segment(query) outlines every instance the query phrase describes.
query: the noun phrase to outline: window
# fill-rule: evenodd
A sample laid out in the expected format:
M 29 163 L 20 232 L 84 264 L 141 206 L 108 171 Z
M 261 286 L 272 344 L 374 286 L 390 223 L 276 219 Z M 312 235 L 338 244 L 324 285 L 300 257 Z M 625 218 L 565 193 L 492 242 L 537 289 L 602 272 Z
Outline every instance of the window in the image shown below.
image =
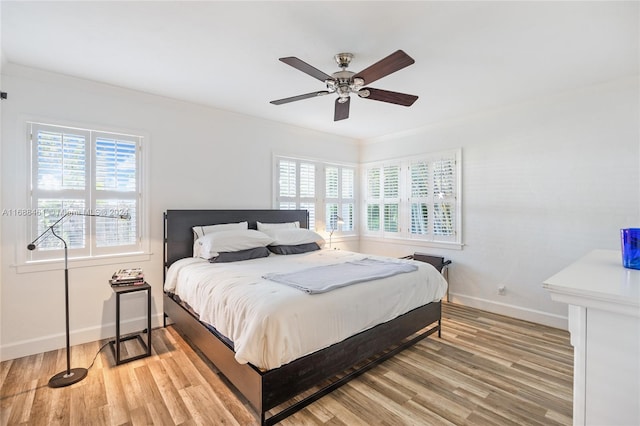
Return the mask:
M 141 251 L 140 224 L 141 199 L 140 156 L 142 137 L 35 123 L 28 123 L 31 154 L 31 209 L 32 213 L 31 230 L 32 239 L 39 235 L 66 213 L 71 213 L 56 229 L 56 233 L 67 242 L 69 257 L 89 257 Z M 38 260 L 61 257 L 62 243 L 52 235 L 38 243 L 38 250 L 31 252 L 31 260 Z M 100 218 L 91 216 L 110 216 L 113 218 Z M 119 216 L 126 216 L 129 220 L 122 220 Z
M 327 232 L 338 231 L 345 233 L 355 233 L 355 181 L 356 172 L 355 167 L 325 163 L 313 160 L 297 159 L 285 157 L 275 157 L 275 209 L 304 209 L 309 211 L 309 228 L 315 230 L 322 229 Z M 338 225 L 338 218 L 342 218 L 342 223 Z
M 325 169 L 325 230 L 328 232 L 339 230 L 343 232 L 354 232 L 355 196 L 355 172 L 354 168 L 328 165 Z M 342 223 L 338 224 L 339 219 L 342 219 Z
M 433 242 L 461 244 L 460 196 L 459 191 L 461 165 L 460 161 L 461 153 L 457 151 L 426 155 L 421 157 L 403 159 L 387 163 L 369 165 L 364 168 L 363 177 L 363 184 L 366 188 L 363 211 L 364 231 L 366 235 L 387 238 L 403 238 Z

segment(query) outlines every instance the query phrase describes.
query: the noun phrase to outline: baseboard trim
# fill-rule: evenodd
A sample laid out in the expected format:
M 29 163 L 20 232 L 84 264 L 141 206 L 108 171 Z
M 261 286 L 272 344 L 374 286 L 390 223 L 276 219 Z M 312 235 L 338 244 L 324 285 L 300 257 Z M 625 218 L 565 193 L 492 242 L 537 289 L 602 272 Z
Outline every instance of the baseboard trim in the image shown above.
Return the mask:
M 456 293 L 449 293 L 451 302 L 523 320 L 561 329 L 568 330 L 568 317 L 527 308 L 464 295 Z M 64 332 L 40 338 L 20 341 L 8 345 L 0 346 L 0 361 L 4 361 L 63 348 L 65 344 L 65 337 Z M 71 346 L 115 337 L 115 322 L 99 327 L 94 327 L 71 331 Z M 121 322 L 121 334 L 126 334 L 146 328 L 146 317 L 140 317 Z M 152 315 L 152 327 L 160 327 L 163 323 L 163 313 Z
M 52 335 L 44 336 L 40 338 L 20 341 L 6 345 L 0 346 L 0 361 L 4 361 L 64 348 L 66 337 L 64 332 Z M 70 338 L 71 346 L 78 345 L 90 342 L 113 338 L 115 337 L 115 321 L 104 326 L 92 327 L 71 331 Z M 124 335 L 145 329 L 147 325 L 147 317 L 140 317 L 121 321 L 121 335 Z M 163 313 L 152 315 L 152 328 L 163 326 Z
M 565 330 L 568 330 L 568 317 L 546 312 L 504 303 L 497 302 L 490 300 L 454 293 L 450 293 L 450 300 L 451 302 L 479 309 L 498 314 L 536 323 Z

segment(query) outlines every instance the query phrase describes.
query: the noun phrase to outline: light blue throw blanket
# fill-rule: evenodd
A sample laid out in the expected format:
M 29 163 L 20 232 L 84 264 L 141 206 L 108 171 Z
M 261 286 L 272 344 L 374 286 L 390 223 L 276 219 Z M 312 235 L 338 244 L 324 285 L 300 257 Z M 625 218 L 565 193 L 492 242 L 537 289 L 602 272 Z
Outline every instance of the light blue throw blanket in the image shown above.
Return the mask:
M 389 277 L 398 274 L 412 272 L 418 269 L 416 265 L 405 263 L 364 258 L 365 259 L 343 263 L 314 267 L 290 273 L 268 273 L 262 278 L 293 287 L 311 294 L 322 293 L 338 288 L 357 283 Z

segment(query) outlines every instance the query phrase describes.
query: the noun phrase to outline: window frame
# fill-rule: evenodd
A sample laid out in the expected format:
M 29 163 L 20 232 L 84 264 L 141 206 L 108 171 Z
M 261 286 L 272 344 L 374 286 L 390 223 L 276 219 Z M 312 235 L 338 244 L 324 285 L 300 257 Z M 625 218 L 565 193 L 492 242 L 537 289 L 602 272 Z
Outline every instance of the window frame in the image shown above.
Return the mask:
M 95 203 L 101 200 L 111 200 L 115 195 L 118 200 L 134 200 L 137 209 L 132 218 L 134 223 L 129 225 L 135 229 L 133 244 L 98 247 L 96 231 L 100 227 L 99 222 L 103 222 L 106 227 L 124 226 L 128 221 L 121 219 L 101 219 L 92 216 L 68 215 L 59 226 L 63 226 L 72 221 L 83 221 L 85 248 L 72 248 L 67 240 L 69 263 L 86 265 L 115 263 L 114 258 L 129 257 L 133 256 L 141 260 L 148 259 L 149 252 L 147 199 L 148 195 L 147 181 L 148 171 L 148 161 L 144 146 L 148 138 L 143 132 L 116 131 L 101 129 L 92 129 L 93 126 L 72 125 L 44 120 L 25 120 L 27 152 L 27 201 L 29 216 L 25 229 L 26 240 L 31 241 L 44 230 L 38 228 L 38 216 L 44 214 L 38 208 L 38 201 L 50 193 L 51 199 L 66 200 L 68 195 L 79 195 L 86 201 L 82 213 L 115 216 L 126 212 L 98 209 Z M 36 136 L 38 129 L 81 133 L 85 135 L 85 180 L 85 188 L 71 191 L 63 190 L 48 190 L 38 187 L 38 155 L 34 150 L 38 142 Z M 136 186 L 134 190 L 126 192 L 98 190 L 96 186 L 96 140 L 105 138 L 121 140 L 135 143 L 135 174 Z M 64 258 L 64 250 L 61 243 L 59 249 L 37 250 L 19 254 L 19 265 L 27 266 L 24 271 L 48 269 L 45 264 Z M 59 215 L 55 214 L 48 226 L 68 211 L 63 208 Z M 46 238 L 55 240 L 54 236 L 50 235 Z
M 310 224 L 310 229 L 328 235 L 331 231 L 327 222 L 327 205 L 331 203 L 338 203 L 338 211 L 341 211 L 341 207 L 350 201 L 353 205 L 353 225 L 352 230 L 343 230 L 342 225 L 338 225 L 333 234 L 333 239 L 358 235 L 358 193 L 357 183 L 359 170 L 357 165 L 346 163 L 331 162 L 318 159 L 298 157 L 288 155 L 274 154 L 272 172 L 272 204 L 274 209 L 280 209 L 280 202 L 287 202 L 296 203 L 296 209 L 300 208 L 304 209 L 303 203 L 313 203 L 314 207 L 313 227 Z M 281 160 L 315 165 L 315 192 L 313 198 L 307 198 L 299 197 L 299 180 L 297 180 L 296 197 L 281 197 L 279 189 L 279 164 Z M 338 198 L 326 196 L 327 167 L 338 167 L 339 173 Z M 342 170 L 349 169 L 353 170 L 353 198 L 345 198 L 342 193 L 343 181 Z M 296 174 L 299 175 L 299 167 L 296 167 Z
M 318 196 L 318 172 L 316 162 L 305 159 L 281 156 L 274 156 L 273 169 L 273 205 L 275 209 L 280 209 L 280 203 L 294 204 L 287 209 L 293 210 L 296 209 L 305 209 L 305 204 L 310 204 L 314 206 L 314 210 L 309 213 L 309 228 L 314 230 L 318 215 L 318 208 L 317 204 Z M 294 189 L 295 195 L 280 195 L 280 161 L 290 162 L 295 164 L 295 187 Z M 301 196 L 301 168 L 303 164 L 313 166 L 314 170 L 314 177 L 313 196 Z
M 361 220 L 362 228 L 361 237 L 370 240 L 388 241 L 392 240 L 413 245 L 453 249 L 461 249 L 463 245 L 462 240 L 462 154 L 461 149 L 455 149 L 367 163 L 361 166 L 361 187 L 365 188 L 361 202 Z M 452 217 L 452 221 L 454 225 L 454 234 L 450 236 L 439 236 L 434 233 L 433 228 L 434 206 L 437 202 L 434 192 L 434 171 L 428 165 L 428 192 L 426 197 L 414 197 L 412 191 L 411 165 L 422 162 L 432 165 L 436 161 L 454 161 L 454 192 L 452 196 L 445 197 L 445 202 L 452 204 L 454 211 Z M 393 204 L 395 199 L 384 198 L 384 168 L 400 165 L 398 218 L 399 232 L 393 232 L 385 229 L 384 214 L 384 204 Z M 411 216 L 413 203 L 423 203 L 427 205 L 429 219 L 427 225 L 428 232 L 424 234 L 416 234 L 411 232 Z M 380 198 L 369 198 L 369 192 L 370 182 L 367 175 L 374 169 L 379 169 L 379 188 Z M 369 207 L 377 205 L 380 223 L 377 230 L 370 230 L 368 217 Z

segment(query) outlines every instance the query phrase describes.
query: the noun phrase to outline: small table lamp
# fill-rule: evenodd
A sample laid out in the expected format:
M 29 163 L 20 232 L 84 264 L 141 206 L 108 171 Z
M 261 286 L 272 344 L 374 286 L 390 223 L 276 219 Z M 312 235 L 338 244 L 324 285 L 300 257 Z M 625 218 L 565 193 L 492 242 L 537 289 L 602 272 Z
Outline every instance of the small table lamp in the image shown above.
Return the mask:
M 329 248 L 331 248 L 332 244 L 332 236 L 338 225 L 340 225 L 344 224 L 344 220 L 339 216 L 334 214 L 331 218 L 331 229 L 329 237 Z

